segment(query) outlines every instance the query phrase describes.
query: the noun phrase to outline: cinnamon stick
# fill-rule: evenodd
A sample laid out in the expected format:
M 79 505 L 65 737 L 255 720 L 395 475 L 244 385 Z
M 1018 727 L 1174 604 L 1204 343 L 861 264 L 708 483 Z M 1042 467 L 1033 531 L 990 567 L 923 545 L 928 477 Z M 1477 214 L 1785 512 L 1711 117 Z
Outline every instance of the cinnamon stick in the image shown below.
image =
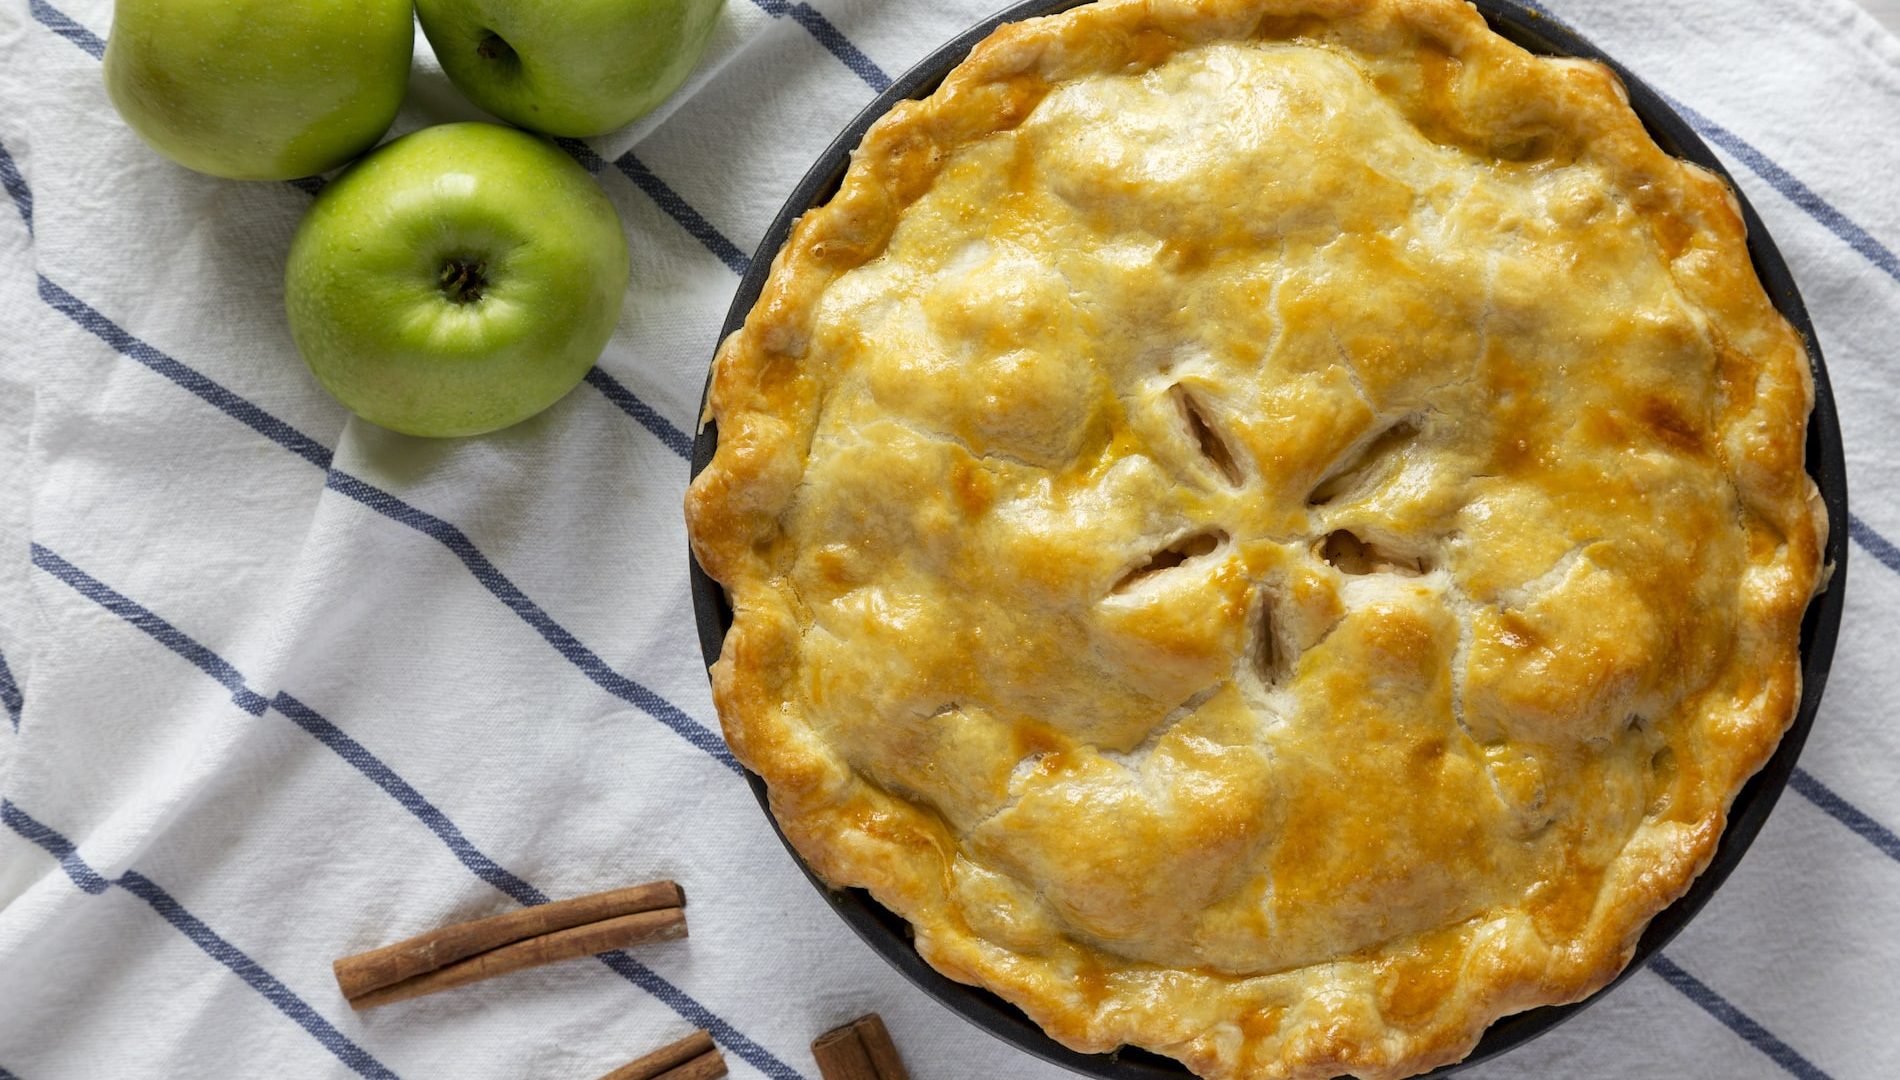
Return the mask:
M 584 925 L 648 911 L 683 907 L 683 893 L 673 881 L 661 881 L 545 904 L 435 930 L 369 952 L 337 960 L 333 966 L 340 989 L 351 1000 L 479 954 L 520 941 Z
M 723 1058 L 715 1049 L 653 1079 L 656 1080 L 717 1080 L 728 1075 L 728 1070 Z
M 812 1044 L 813 1055 L 825 1080 L 909 1080 L 909 1075 L 881 1018 L 872 1013 L 820 1035 Z
M 453 988 L 521 970 L 650 942 L 686 937 L 687 931 L 683 908 L 667 908 L 619 917 L 540 936 L 493 949 L 348 1000 L 354 1009 L 360 1010 Z
M 718 1051 L 714 1050 L 659 1076 L 654 1080 L 717 1080 L 728 1075 L 728 1070 L 723 1058 Z
M 715 1080 L 728 1074 L 723 1058 L 706 1031 L 702 1030 L 609 1073 L 599 1080 Z

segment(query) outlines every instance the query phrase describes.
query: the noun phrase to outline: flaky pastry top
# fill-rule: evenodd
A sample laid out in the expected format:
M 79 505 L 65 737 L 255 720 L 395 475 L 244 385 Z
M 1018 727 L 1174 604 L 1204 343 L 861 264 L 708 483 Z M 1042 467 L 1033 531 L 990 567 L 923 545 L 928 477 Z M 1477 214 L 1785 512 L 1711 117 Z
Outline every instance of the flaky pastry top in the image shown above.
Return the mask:
M 766 780 L 785 835 L 828 882 L 864 887 L 913 924 L 923 957 L 949 976 L 994 990 L 1077 1050 L 1143 1045 L 1213 1078 L 1403 1076 L 1460 1058 L 1498 1015 L 1587 995 L 1622 969 L 1644 925 L 1707 865 L 1735 791 L 1766 759 L 1795 712 L 1800 618 L 1819 581 L 1824 522 L 1802 456 L 1812 389 L 1803 345 L 1753 275 L 1737 205 L 1719 178 L 1659 150 L 1604 67 L 1524 53 L 1456 0 L 1106 0 L 997 30 L 926 99 L 897 105 L 866 134 L 838 194 L 798 222 L 748 320 L 719 349 L 708 404 L 719 450 L 687 495 L 692 547 L 735 609 L 713 688 L 733 752 Z

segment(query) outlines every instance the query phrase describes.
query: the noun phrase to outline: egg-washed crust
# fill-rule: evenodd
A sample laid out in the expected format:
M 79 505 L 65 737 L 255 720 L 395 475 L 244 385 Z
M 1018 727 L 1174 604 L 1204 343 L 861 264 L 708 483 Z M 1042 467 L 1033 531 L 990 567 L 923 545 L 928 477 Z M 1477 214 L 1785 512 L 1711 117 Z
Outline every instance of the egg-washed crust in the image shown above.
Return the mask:
M 735 615 L 713 674 L 714 695 L 732 751 L 768 783 L 774 813 L 794 847 L 829 883 L 863 887 L 914 925 L 918 950 L 938 971 L 1006 997 L 1066 1046 L 1095 1053 L 1130 1043 L 1171 1056 L 1208 1078 L 1405 1077 L 1462 1058 L 1495 1018 L 1540 1005 L 1576 1001 L 1607 983 L 1626 965 L 1643 927 L 1708 865 L 1736 791 L 1769 757 L 1797 707 L 1799 623 L 1820 583 L 1825 520 L 1802 459 L 1812 388 L 1803 344 L 1755 279 L 1736 202 L 1717 176 L 1666 155 L 1646 133 L 1613 74 L 1597 64 L 1535 57 L 1491 32 L 1473 8 L 1452 0 L 1105 0 L 1064 13 L 1001 27 L 927 98 L 898 104 L 867 132 L 836 197 L 797 222 L 744 326 L 718 350 L 705 420 L 718 422 L 718 453 L 691 486 L 685 505 L 694 554 L 730 595 Z M 807 471 L 827 386 L 805 363 L 821 301 L 834 282 L 884 253 L 908 208 L 924 197 L 959 150 L 1023 124 L 1053 87 L 1102 72 L 1140 73 L 1212 42 L 1297 41 L 1442 77 L 1390 78 L 1378 87 L 1433 142 L 1495 159 L 1538 155 L 1537 140 L 1576 148 L 1648 225 L 1681 297 L 1712 341 L 1720 392 L 1707 423 L 1672 413 L 1653 419 L 1662 436 L 1704 446 L 1733 487 L 1738 559 L 1720 665 L 1677 701 L 1648 780 L 1665 791 L 1603 865 L 1549 882 L 1534 904 L 1490 904 L 1433 930 L 1367 943 L 1261 974 L 1130 958 L 1078 934 L 1032 935 L 1008 945 L 973 922 L 956 897 L 961 834 L 938 812 L 864 778 L 799 705 L 816 679 L 803 657 L 811 614 L 789 582 L 793 548 L 785 523 Z M 1404 648 L 1380 652 L 1379 626 L 1413 626 L 1402 613 L 1368 627 L 1341 660 L 1388 662 Z M 1493 688 L 1507 714 L 1542 691 L 1506 680 Z M 1590 633 L 1580 617 L 1616 618 L 1609 610 L 1545 614 L 1566 633 Z M 1570 678 L 1554 652 L 1514 677 Z M 1588 694 L 1631 673 L 1584 673 Z M 1402 588 L 1383 594 L 1389 615 L 1412 602 Z M 1491 639 L 1523 645 L 1523 620 Z M 1516 619 L 1501 605 L 1476 618 Z M 1468 636 L 1455 659 L 1474 665 Z

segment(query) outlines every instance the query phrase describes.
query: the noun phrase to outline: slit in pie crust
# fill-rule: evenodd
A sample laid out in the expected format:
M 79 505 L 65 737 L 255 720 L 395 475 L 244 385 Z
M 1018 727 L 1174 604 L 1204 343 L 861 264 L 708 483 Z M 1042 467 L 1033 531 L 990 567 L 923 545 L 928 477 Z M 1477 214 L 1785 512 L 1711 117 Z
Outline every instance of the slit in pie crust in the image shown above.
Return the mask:
M 1071 1048 L 1148 1047 L 1210 1078 L 1403 1077 L 1460 1058 L 1499 1015 L 1588 995 L 1623 968 L 1644 925 L 1707 865 L 1736 790 L 1769 756 L 1797 706 L 1799 621 L 1819 582 L 1825 522 L 1802 459 L 1811 388 L 1805 349 L 1754 278 L 1735 201 L 1719 179 L 1658 149 L 1603 66 L 1524 53 L 1455 0 L 1105 0 L 997 30 L 925 100 L 899 104 L 868 131 L 836 196 L 798 222 L 749 318 L 719 349 L 707 411 L 720 445 L 686 499 L 693 550 L 735 609 L 713 689 L 733 752 L 765 779 L 783 832 L 828 882 L 864 887 L 914 925 L 919 952 L 946 975 L 996 991 Z

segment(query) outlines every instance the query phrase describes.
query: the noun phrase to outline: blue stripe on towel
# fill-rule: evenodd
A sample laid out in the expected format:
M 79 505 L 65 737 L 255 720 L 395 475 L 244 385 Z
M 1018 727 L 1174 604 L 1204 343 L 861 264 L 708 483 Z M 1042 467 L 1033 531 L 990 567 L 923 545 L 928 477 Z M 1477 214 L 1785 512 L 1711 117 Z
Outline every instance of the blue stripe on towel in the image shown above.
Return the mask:
M 1849 528 L 1850 536 L 1887 568 L 1900 574 L 1900 549 L 1865 523 L 1862 519 L 1849 514 Z
M 690 1023 L 706 1030 L 719 1042 L 775 1080 L 801 1080 L 799 1075 L 716 1015 L 623 951 L 601 954 L 600 959 L 611 969 L 660 999 Z
M 366 748 L 289 694 L 279 693 L 273 701 L 251 688 L 233 666 L 156 614 L 89 575 L 43 545 L 31 544 L 33 564 L 199 668 L 232 692 L 233 702 L 256 717 L 272 706 L 388 793 L 433 831 L 471 871 L 501 891 L 525 904 L 545 902 L 547 898 L 480 852 L 443 813 Z
M 130 869 L 113 882 L 141 899 L 210 956 L 220 961 L 361 1076 L 397 1080 L 395 1074 L 342 1034 L 295 993 L 191 913 L 155 882 Z
M 4 707 L 15 733 L 19 730 L 23 711 L 24 701 L 23 694 L 4 656 L 0 654 L 0 704 Z
M 1800 1080 L 1831 1080 L 1830 1076 L 1707 985 L 1688 973 L 1663 954 L 1657 953 L 1648 962 L 1648 967 L 1694 1003 Z
M 553 138 L 553 142 L 577 161 L 589 174 L 597 177 L 605 167 L 605 162 L 586 142 L 578 138 L 560 136 Z
M 1860 810 L 1802 768 L 1797 767 L 1791 772 L 1789 784 L 1816 806 L 1891 858 L 1900 861 L 1900 837 Z
M 32 563 L 148 635 L 190 662 L 230 691 L 233 702 L 254 716 L 262 715 L 268 702 L 248 688 L 239 674 L 231 665 L 163 620 L 74 567 L 63 558 L 38 543 L 29 545 Z
M 398 1080 L 397 1075 L 340 1032 L 292 990 L 190 912 L 158 884 L 131 869 L 110 882 L 82 861 L 70 841 L 53 829 L 31 818 L 10 800 L 0 799 L 0 821 L 53 855 L 83 891 L 97 896 L 113 884 L 137 896 L 204 952 L 224 965 L 355 1072 L 371 1080 Z
M 750 261 L 743 251 L 629 150 L 614 162 L 615 166 L 633 183 L 690 235 L 736 274 L 743 275 Z M 554 140 L 590 173 L 596 176 L 605 169 L 606 163 L 589 145 L 579 139 L 561 138 Z
M 286 692 L 279 691 L 269 704 L 377 785 L 431 831 L 471 873 L 526 907 L 546 903 L 550 897 L 482 852 L 450 818 L 379 758 L 323 716 Z M 38 543 L 32 545 L 34 564 L 140 630 L 230 689 L 234 685 L 251 697 L 264 700 L 229 663 L 160 616 L 89 575 Z M 621 951 L 599 956 L 610 970 L 662 1001 L 689 1022 L 709 1030 L 721 1044 L 775 1080 L 802 1080 L 801 1076 L 684 991 Z M 82 890 L 103 892 L 109 884 L 77 858 L 70 843 L 49 830 L 29 833 L 26 828 L 43 828 L 21 815 L 25 828 L 10 817 L 5 822 L 55 855 Z M 0 816 L 10 813 L 6 806 L 0 806 Z
M 643 685 L 615 671 L 522 592 L 483 555 L 459 528 L 408 504 L 390 494 L 338 470 L 330 470 L 326 486 L 439 541 L 457 557 L 487 590 L 540 634 L 547 643 L 605 691 L 642 709 L 738 775 L 743 771 L 719 735 Z
M 342 758 L 389 795 L 434 833 L 468 870 L 503 893 L 525 905 L 545 903 L 549 897 L 497 863 L 475 846 L 448 816 L 376 756 L 320 714 L 282 690 L 271 701 L 272 707 Z
M 4 145 L 0 143 L 0 182 L 14 203 L 31 236 L 34 230 L 32 193 L 16 163 Z
M 0 820 L 19 835 L 42 848 L 52 855 L 78 888 L 91 895 L 103 894 L 111 884 L 79 857 L 75 846 L 63 836 L 28 816 L 9 800 L 0 799 Z
M 642 163 L 632 152 L 628 151 L 615 160 L 614 164 L 619 170 L 735 274 L 743 276 L 749 264 L 747 256 L 730 240 L 721 233 L 681 196 Z
M 786 0 L 754 0 L 755 4 L 775 18 L 789 16 L 844 65 L 875 91 L 881 92 L 890 86 L 892 80 L 825 16 L 804 2 L 791 3 Z
M 683 458 L 691 457 L 691 439 L 683 432 L 597 365 L 588 371 L 584 380 L 639 423 L 668 448 Z
M 644 711 L 738 775 L 742 769 L 716 733 L 644 685 L 618 673 L 510 581 L 459 528 L 353 476 L 330 467 L 331 450 L 222 386 L 130 334 L 43 276 L 40 291 L 44 300 L 119 352 L 175 382 L 271 440 L 326 470 L 326 487 L 442 543 L 496 597 L 596 685 Z
M 30 0 L 30 9 L 35 19 L 54 33 L 70 41 L 96 59 L 102 59 L 106 45 L 105 41 L 44 0 Z
M 42 300 L 125 356 L 153 370 L 237 420 L 325 471 L 331 466 L 332 450 L 205 376 L 138 339 L 46 277 L 38 275 L 38 291 Z

